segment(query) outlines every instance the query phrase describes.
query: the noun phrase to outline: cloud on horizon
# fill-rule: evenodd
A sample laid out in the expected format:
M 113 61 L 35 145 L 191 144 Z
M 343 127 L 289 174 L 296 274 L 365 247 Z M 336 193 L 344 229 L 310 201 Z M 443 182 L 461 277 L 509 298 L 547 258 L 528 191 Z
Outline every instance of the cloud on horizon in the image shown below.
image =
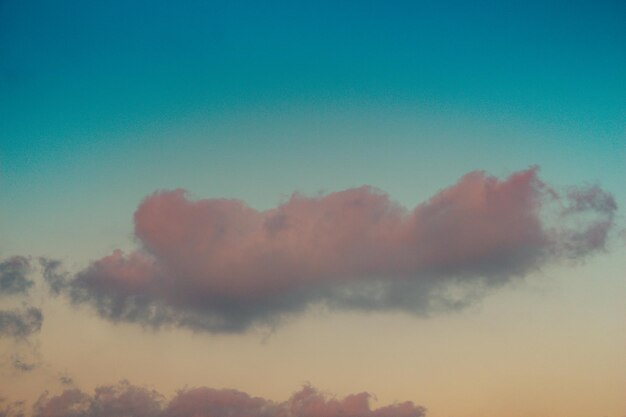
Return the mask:
M 311 197 L 295 194 L 287 201 L 267 211 L 257 211 L 239 200 L 219 199 L 189 200 L 184 190 L 160 191 L 146 197 L 134 214 L 135 234 L 141 247 L 127 255 L 118 249 L 70 278 L 59 271 L 59 263 L 49 263 L 44 273 L 53 293 L 69 293 L 74 304 L 91 303 L 103 318 L 151 326 L 172 325 L 213 332 L 241 332 L 256 324 L 273 324 L 287 314 L 294 314 L 319 301 L 335 309 L 402 311 L 420 315 L 463 308 L 477 300 L 489 290 L 525 276 L 547 264 L 582 259 L 604 248 L 617 207 L 612 195 L 596 186 L 566 189 L 562 194 L 540 180 L 534 167 L 501 180 L 480 171 L 468 173 L 457 182 L 411 210 L 396 204 L 383 192 L 367 186 Z
M 132 385 L 124 381 L 114 385 L 97 387 L 93 396 L 76 389 L 69 389 L 56 396 L 42 395 L 33 407 L 33 417 L 109 417 L 124 415 L 136 417 L 190 417 L 201 416 L 228 417 L 424 417 L 426 412 L 424 408 L 409 401 L 372 409 L 370 405 L 371 394 L 365 392 L 349 395 L 342 399 L 326 396 L 310 386 L 305 386 L 284 402 L 276 402 L 231 389 L 216 389 L 204 387 L 180 390 L 175 397 L 168 401 L 157 391 Z

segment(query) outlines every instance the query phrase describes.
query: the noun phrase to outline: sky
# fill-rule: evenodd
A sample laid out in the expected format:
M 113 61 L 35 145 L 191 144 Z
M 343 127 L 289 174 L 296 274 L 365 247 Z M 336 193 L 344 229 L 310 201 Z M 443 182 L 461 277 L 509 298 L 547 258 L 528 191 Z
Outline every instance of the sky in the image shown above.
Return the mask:
M 626 218 L 626 6 L 622 1 L 370 1 L 262 2 L 113 0 L 105 2 L 0 0 L 0 417 L 109 417 L 127 415 L 142 417 L 555 417 L 626 417 Z

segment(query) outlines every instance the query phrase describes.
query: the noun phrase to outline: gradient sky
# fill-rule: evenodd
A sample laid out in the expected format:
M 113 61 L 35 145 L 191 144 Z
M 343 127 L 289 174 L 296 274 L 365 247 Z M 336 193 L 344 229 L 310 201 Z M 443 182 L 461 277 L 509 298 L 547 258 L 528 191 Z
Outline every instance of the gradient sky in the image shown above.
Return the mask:
M 0 335 L 0 397 L 33 402 L 47 389 L 54 396 L 71 386 L 92 394 L 94 388 L 127 379 L 133 384 L 153 388 L 169 397 L 183 387 L 233 388 L 274 401 L 285 401 L 306 382 L 339 398 L 366 390 L 376 396 L 375 407 L 408 400 L 427 407 L 429 417 L 623 417 L 626 413 L 626 282 L 626 256 L 623 208 L 626 204 L 626 10 L 623 1 L 407 2 L 396 1 L 326 2 L 107 1 L 88 5 L 83 1 L 0 1 L 0 262 L 16 255 L 59 260 L 70 278 L 118 248 L 130 253 L 146 241 L 134 234 L 133 215 L 145 197 L 159 190 L 186 189 L 190 200 L 226 198 L 241 200 L 256 210 L 267 210 L 288 201 L 293 191 L 312 196 L 368 185 L 384 191 L 396 203 L 411 210 L 476 169 L 504 181 L 512 174 L 538 165 L 538 178 L 564 195 L 570 187 L 599 187 L 613 197 L 618 208 L 603 246 L 588 256 L 558 258 L 525 271 L 523 278 L 493 290 L 465 309 L 422 317 L 402 311 L 339 311 L 315 304 L 274 327 L 224 334 L 169 326 L 156 330 L 100 318 L 89 304 L 72 306 L 67 296 L 51 297 L 36 265 L 28 274 L 35 283 L 27 299 L 0 297 L 0 311 L 26 302 L 43 310 L 42 329 L 23 339 Z M 17 356 L 35 368 L 28 371 L 14 367 Z M 59 383 L 60 375 L 73 379 L 72 385 Z

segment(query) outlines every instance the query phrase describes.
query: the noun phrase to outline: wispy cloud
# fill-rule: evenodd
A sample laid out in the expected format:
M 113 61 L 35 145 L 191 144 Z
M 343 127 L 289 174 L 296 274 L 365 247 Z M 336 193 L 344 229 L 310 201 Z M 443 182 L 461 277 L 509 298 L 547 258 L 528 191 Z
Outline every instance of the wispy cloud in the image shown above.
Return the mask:
M 22 300 L 29 296 L 29 291 L 34 283 L 28 276 L 31 271 L 31 264 L 28 257 L 20 256 L 14 256 L 7 259 L 0 261 L 0 298 L 8 298 Z M 31 307 L 23 303 L 22 307 L 0 310 L 0 337 L 9 337 L 19 339 L 23 339 L 40 330 L 43 320 L 43 314 L 39 308 Z
M 27 276 L 30 270 L 30 262 L 28 258 L 21 256 L 14 256 L 0 262 L 0 297 L 6 296 L 26 294 L 33 284 L 33 281 L 27 278 Z
M 58 378 L 60 384 L 64 386 L 71 386 L 74 384 L 74 380 L 73 379 L 70 375 L 63 373 L 64 374 L 60 374 Z
M 36 282 L 29 277 L 33 271 L 30 257 L 22 256 L 14 256 L 0 261 L 0 298 L 3 304 L 0 310 L 0 338 L 9 340 L 4 346 L 5 354 L 0 362 L 0 371 L 8 370 L 13 375 L 30 372 L 39 366 L 37 346 L 32 344 L 32 336 L 40 332 L 44 319 L 42 309 L 32 305 L 32 294 Z M 12 406 L 6 406 L 4 413 L 17 413 L 16 409 Z
M 31 307 L 22 309 L 8 310 L 0 311 L 0 336 L 7 336 L 20 339 L 23 339 L 40 330 L 43 320 L 43 314 L 39 308 Z
M 215 389 L 205 387 L 181 390 L 176 396 L 169 401 L 157 391 L 131 385 L 127 381 L 111 386 L 102 386 L 95 389 L 94 395 L 87 394 L 77 389 L 66 390 L 59 395 L 50 397 L 46 394 L 41 397 L 34 406 L 33 417 L 110 417 L 124 415 L 136 417 L 192 417 L 196 416 L 235 417 L 424 417 L 426 409 L 411 402 L 398 403 L 378 408 L 372 409 L 370 405 L 371 395 L 364 392 L 347 396 L 341 399 L 324 395 L 310 386 L 305 386 L 285 402 L 276 402 L 231 389 Z
M 13 368 L 21 372 L 28 372 L 34 370 L 37 366 L 37 364 L 35 363 L 26 362 L 23 358 L 17 355 L 16 354 L 13 358 Z

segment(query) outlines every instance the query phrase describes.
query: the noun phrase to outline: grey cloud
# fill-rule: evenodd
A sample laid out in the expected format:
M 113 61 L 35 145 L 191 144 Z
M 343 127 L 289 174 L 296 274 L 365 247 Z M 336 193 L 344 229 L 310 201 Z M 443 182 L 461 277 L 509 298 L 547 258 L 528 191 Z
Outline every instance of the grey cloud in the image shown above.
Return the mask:
M 14 256 L 0 262 L 0 296 L 19 295 L 26 294 L 33 285 L 33 281 L 27 278 L 27 276 L 30 270 L 30 262 L 28 258 L 21 256 Z
M 33 272 L 30 256 L 14 256 L 0 262 L 0 296 L 8 297 L 7 305 L 3 305 L 4 309 L 0 310 L 0 338 L 13 339 L 13 343 L 8 343 L 10 359 L 2 362 L 1 367 L 9 370 L 14 375 L 31 372 L 41 364 L 35 359 L 39 356 L 36 344 L 31 343 L 30 337 L 40 331 L 44 318 L 41 308 L 32 306 L 34 289 L 36 282 L 27 276 Z
M 59 260 L 42 257 L 39 260 L 40 264 L 43 269 L 42 274 L 44 281 L 47 285 L 50 292 L 54 295 L 59 295 L 68 287 L 70 278 L 66 271 L 62 270 L 62 264 Z
M 38 366 L 36 365 L 38 364 L 25 362 L 21 357 L 17 356 L 13 358 L 13 368 L 21 372 L 28 372 L 33 370 Z
M 0 311 L 0 336 L 5 336 L 19 339 L 23 339 L 34 333 L 39 331 L 43 322 L 43 315 L 40 309 L 32 307 L 28 307 L 28 308 Z
M 70 386 L 74 384 L 74 381 L 72 377 L 66 374 L 63 374 L 59 375 L 59 383 L 62 385 L 66 386 Z

